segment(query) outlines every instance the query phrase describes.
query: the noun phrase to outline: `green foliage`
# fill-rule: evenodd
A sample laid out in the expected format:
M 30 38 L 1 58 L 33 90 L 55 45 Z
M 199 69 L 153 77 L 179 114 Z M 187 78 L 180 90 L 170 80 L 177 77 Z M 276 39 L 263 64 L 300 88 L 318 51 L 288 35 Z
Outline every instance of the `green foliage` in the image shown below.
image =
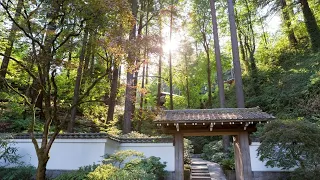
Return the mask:
M 203 149 L 204 145 L 210 143 L 212 141 L 218 140 L 218 137 L 216 136 L 207 136 L 203 137 L 199 136 L 190 136 L 192 137 L 188 137 L 189 141 L 190 139 L 193 146 L 194 152 L 196 154 L 201 154 Z
M 99 166 L 94 170 L 95 171 L 89 173 L 87 177 L 89 178 L 87 179 L 98 180 L 102 180 L 111 179 L 111 177 L 115 175 L 117 172 L 118 170 L 119 169 L 110 164 L 104 164 Z
M 89 179 L 87 177 L 88 172 L 84 171 L 76 170 L 78 171 L 75 171 L 63 173 L 52 180 L 85 180 Z
M 223 162 L 221 161 L 225 158 L 225 154 L 223 152 L 223 145 L 221 140 L 219 141 L 213 141 L 205 145 L 204 145 L 203 149 L 203 153 L 201 155 L 204 159 L 218 163 Z
M 310 168 L 306 169 L 298 168 L 294 170 L 291 174 L 291 180 L 302 180 L 300 179 L 307 180 L 318 180 L 320 176 L 320 171 L 319 167 L 313 167 L 315 168 Z
M 306 120 L 292 120 L 282 121 L 278 120 L 266 125 L 261 137 L 261 144 L 258 149 L 258 155 L 260 155 L 260 160 L 265 161 L 267 166 L 276 167 L 280 167 L 284 169 L 288 169 L 296 167 L 299 167 L 305 170 L 310 168 L 313 169 L 320 163 L 320 156 L 319 152 L 320 144 L 320 130 L 319 126 L 310 122 Z
M 88 174 L 95 171 L 99 166 L 100 165 L 94 164 L 92 165 L 84 166 L 79 168 L 78 170 L 64 173 L 61 174 L 55 178 L 53 179 L 56 180 L 87 180 L 91 179 L 87 177 L 89 177 Z
M 10 163 L 14 164 L 18 163 L 20 156 L 16 154 L 16 153 L 18 149 L 12 145 L 15 145 L 8 139 L 12 136 L 8 135 L 1 134 L 0 137 L 0 161 L 4 161 L 6 163 Z
M 201 155 L 202 158 L 207 160 L 210 161 L 215 162 L 221 165 L 225 169 L 231 169 L 231 170 L 235 169 L 234 154 L 233 146 L 230 143 L 230 148 L 228 152 L 229 153 L 225 153 L 223 148 L 223 144 L 222 140 L 218 140 L 220 141 L 213 141 L 203 146 L 203 152 Z
M 22 179 L 27 180 L 32 179 L 32 178 L 35 174 L 36 170 L 35 167 L 31 166 L 17 166 L 19 167 L 14 167 L 10 168 L 0 167 L 0 176 L 2 180 L 13 180 Z
M 152 156 L 148 158 L 141 159 L 141 161 L 135 162 L 127 163 L 124 169 L 132 169 L 137 168 L 142 170 L 147 174 L 149 174 L 152 179 L 155 179 L 160 180 L 165 178 L 166 173 L 165 169 L 166 165 L 166 162 L 161 164 L 160 159 L 161 158 Z
M 188 139 L 184 138 L 184 164 L 190 164 L 191 162 L 191 156 L 194 152 L 193 145 L 192 146 L 192 141 Z
M 113 154 L 109 155 L 105 155 L 105 159 L 103 161 L 104 164 L 108 164 L 110 163 L 120 168 L 124 165 L 125 162 L 131 160 L 129 161 L 134 161 L 139 160 L 144 157 L 144 154 L 140 152 L 133 150 L 124 150 L 122 151 L 118 151 Z
M 174 109 L 185 109 L 187 106 L 187 101 L 186 97 L 182 96 L 174 95 L 173 98 L 174 105 Z M 170 109 L 170 96 L 168 95 L 164 98 L 166 99 L 165 102 L 164 106 L 168 109 Z
M 167 163 L 161 163 L 160 158 L 152 156 L 148 158 L 144 158 L 143 153 L 131 150 L 127 150 L 123 151 L 119 151 L 113 154 L 108 156 L 108 158 L 104 160 L 102 165 L 95 165 L 86 166 L 79 168 L 79 170 L 62 174 L 54 179 L 55 180 L 104 180 L 108 179 L 113 180 L 125 179 L 131 180 L 135 180 L 139 179 L 144 180 L 160 180 L 165 178 L 166 173 L 165 168 Z M 113 164 L 117 165 L 116 168 Z

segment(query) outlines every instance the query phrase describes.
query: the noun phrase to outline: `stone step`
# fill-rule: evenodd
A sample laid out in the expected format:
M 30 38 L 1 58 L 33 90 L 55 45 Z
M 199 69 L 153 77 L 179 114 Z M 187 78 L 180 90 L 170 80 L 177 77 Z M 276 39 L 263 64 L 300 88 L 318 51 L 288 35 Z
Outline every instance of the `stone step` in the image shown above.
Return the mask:
M 207 166 L 207 163 L 205 162 L 192 162 L 191 165 L 203 165 Z
M 190 171 L 193 173 L 209 173 L 208 169 L 195 169 Z
M 191 176 L 191 180 L 211 180 L 211 178 L 210 177 L 200 176 Z
M 199 176 L 210 177 L 210 175 L 207 171 L 207 173 L 191 173 L 191 176 Z
M 191 169 L 208 169 L 208 167 L 206 166 L 191 166 Z

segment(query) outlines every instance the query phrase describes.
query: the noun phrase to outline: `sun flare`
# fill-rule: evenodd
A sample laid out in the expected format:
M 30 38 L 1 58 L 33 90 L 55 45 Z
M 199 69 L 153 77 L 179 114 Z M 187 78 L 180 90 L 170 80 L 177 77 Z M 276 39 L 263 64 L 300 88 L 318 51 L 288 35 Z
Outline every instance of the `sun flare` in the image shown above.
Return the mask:
M 176 40 L 172 40 L 171 43 L 169 39 L 168 42 L 167 40 L 163 46 L 163 50 L 165 53 L 169 53 L 170 50 L 173 52 L 177 50 L 179 46 L 179 43 L 181 43 Z

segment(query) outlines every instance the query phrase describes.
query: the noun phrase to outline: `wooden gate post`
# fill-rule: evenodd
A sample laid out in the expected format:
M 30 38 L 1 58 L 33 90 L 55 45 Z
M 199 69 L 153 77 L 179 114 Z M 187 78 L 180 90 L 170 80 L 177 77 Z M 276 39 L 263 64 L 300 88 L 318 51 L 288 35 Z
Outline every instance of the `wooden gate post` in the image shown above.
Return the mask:
M 236 179 L 239 180 L 252 180 L 252 176 L 251 161 L 250 157 L 249 140 L 248 132 L 241 132 L 236 136 L 234 136 L 234 149 L 235 157 L 236 175 Z
M 182 133 L 175 133 L 174 137 L 175 153 L 175 180 L 183 180 L 184 178 L 184 170 L 183 151 L 184 146 L 183 145 L 183 137 Z

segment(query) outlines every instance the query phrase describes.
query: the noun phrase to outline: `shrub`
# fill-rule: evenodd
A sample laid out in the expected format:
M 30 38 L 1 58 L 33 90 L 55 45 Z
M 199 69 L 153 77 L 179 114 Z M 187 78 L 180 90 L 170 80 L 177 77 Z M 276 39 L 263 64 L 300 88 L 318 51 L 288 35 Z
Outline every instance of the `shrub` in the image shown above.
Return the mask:
M 305 179 L 309 180 L 317 179 L 320 175 L 319 165 L 320 163 L 320 128 L 315 124 L 305 120 L 289 120 L 283 121 L 278 120 L 268 124 L 265 127 L 260 138 L 261 144 L 258 149 L 258 153 L 261 161 L 266 161 L 267 166 L 275 167 L 279 167 L 283 169 L 287 169 L 294 168 L 298 167 L 293 174 L 295 178 L 292 179 Z
M 87 177 L 88 172 L 82 171 L 77 170 L 77 171 L 68 172 L 61 174 L 52 180 L 85 180 L 89 179 Z
M 115 175 L 118 170 L 119 169 L 115 167 L 110 164 L 104 164 L 99 166 L 92 172 L 91 172 L 87 175 L 88 179 L 97 180 L 104 180 L 109 179 L 114 175 Z
M 67 172 L 60 175 L 53 179 L 56 180 L 84 180 L 89 179 L 88 176 L 89 173 L 93 171 L 95 171 L 96 168 L 100 166 L 96 164 L 91 165 L 85 166 L 79 168 L 79 170 L 70 172 Z
M 160 159 L 159 157 L 150 156 L 152 157 L 142 159 L 141 161 L 134 163 L 127 163 L 125 169 L 129 167 L 130 170 L 132 167 L 136 167 L 140 168 L 148 174 L 153 175 L 155 179 L 164 179 L 166 174 L 165 168 L 166 166 L 166 162 L 161 164 Z
M 9 135 L 5 135 L 1 134 L 0 137 L 0 160 L 2 160 L 6 163 L 18 163 L 18 159 L 21 158 L 15 153 L 17 152 L 17 148 L 10 145 L 14 144 L 8 139 L 12 137 Z
M 228 170 L 233 170 L 235 169 L 234 152 L 233 146 L 231 145 L 229 150 L 228 153 L 224 153 L 222 140 L 218 141 L 213 141 L 203 147 L 203 152 L 201 155 L 202 158 L 210 161 L 215 162 L 221 165 L 223 169 Z
M 208 144 L 204 145 L 203 150 L 203 154 L 202 152 L 201 157 L 207 160 L 212 161 L 217 163 L 221 163 L 222 161 L 226 156 L 223 152 L 223 145 L 221 140 L 219 141 L 213 141 Z
M 307 169 L 298 168 L 292 173 L 291 180 L 302 180 L 300 179 L 307 180 L 318 180 L 320 176 L 320 169 L 318 166 L 317 168 Z
M 105 159 L 103 161 L 104 164 L 111 164 L 120 168 L 121 168 L 127 160 L 127 162 L 130 161 L 139 160 L 143 158 L 144 157 L 143 153 L 133 150 L 125 150 L 121 151 L 118 151 L 111 155 L 105 155 Z
M 260 156 L 260 160 L 265 161 L 267 166 L 275 167 L 279 167 L 284 169 L 288 169 L 296 167 L 300 167 L 303 169 L 312 169 L 318 164 L 320 164 L 320 129 L 317 125 L 305 120 L 298 120 L 282 121 L 278 120 L 280 121 L 275 121 L 266 125 L 264 129 L 260 138 L 261 144 L 258 149 L 258 155 Z
M 191 153 L 192 155 L 194 151 L 193 148 L 192 142 L 188 139 L 184 139 L 184 164 L 190 164 L 191 162 Z
M 22 179 L 27 180 L 32 179 L 32 178 L 35 174 L 36 170 L 35 167 L 31 166 L 20 166 L 11 168 L 0 167 L 0 174 L 1 180 L 13 180 Z

